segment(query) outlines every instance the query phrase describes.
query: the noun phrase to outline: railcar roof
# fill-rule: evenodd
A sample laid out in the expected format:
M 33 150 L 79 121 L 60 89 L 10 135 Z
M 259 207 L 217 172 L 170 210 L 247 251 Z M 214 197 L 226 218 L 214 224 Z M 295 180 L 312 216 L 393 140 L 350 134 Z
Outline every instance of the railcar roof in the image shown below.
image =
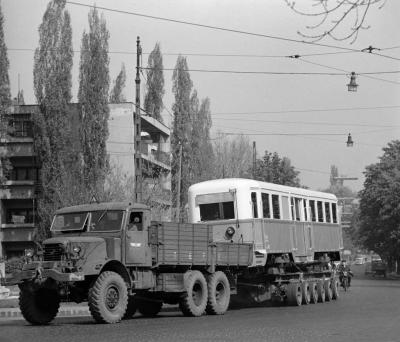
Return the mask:
M 223 179 L 218 179 L 214 180 L 206 181 L 192 185 L 189 189 L 190 192 L 197 192 L 201 189 L 204 189 L 205 192 L 212 193 L 218 191 L 218 188 L 225 188 L 229 189 L 235 186 L 239 187 L 246 186 L 250 187 L 286 193 L 307 197 L 312 197 L 328 199 L 337 201 L 337 197 L 333 194 L 312 190 L 301 188 L 293 187 L 249 179 L 237 178 L 227 178 Z
M 142 210 L 149 209 L 149 207 L 145 205 L 140 203 L 124 202 L 104 202 L 100 203 L 94 203 L 78 205 L 59 209 L 56 212 L 56 214 L 61 214 L 75 212 L 100 211 L 103 210 L 129 210 L 127 209 Z

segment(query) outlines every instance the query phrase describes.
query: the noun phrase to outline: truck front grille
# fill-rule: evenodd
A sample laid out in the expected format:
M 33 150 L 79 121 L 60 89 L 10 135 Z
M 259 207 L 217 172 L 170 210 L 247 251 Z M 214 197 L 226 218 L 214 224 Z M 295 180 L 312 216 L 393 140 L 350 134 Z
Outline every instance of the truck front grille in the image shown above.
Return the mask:
M 44 245 L 44 261 L 61 261 L 62 256 L 63 252 L 63 248 L 61 244 L 48 244 Z

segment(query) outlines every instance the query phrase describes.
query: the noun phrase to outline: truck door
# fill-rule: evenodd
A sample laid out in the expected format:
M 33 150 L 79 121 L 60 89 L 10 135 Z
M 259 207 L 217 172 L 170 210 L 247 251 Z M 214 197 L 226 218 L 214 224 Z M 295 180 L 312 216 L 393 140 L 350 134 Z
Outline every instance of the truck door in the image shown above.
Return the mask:
M 148 238 L 147 225 L 144 219 L 143 212 L 135 212 L 133 211 L 129 213 L 126 228 L 126 264 L 140 264 L 142 265 L 146 263 L 146 252 L 148 248 Z

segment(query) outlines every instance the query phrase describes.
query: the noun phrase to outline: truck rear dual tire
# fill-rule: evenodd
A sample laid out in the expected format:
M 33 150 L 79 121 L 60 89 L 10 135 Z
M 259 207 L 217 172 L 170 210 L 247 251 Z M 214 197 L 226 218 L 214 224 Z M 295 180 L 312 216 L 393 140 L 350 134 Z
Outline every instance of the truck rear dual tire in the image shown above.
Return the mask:
M 208 295 L 207 284 L 206 280 L 203 274 L 199 271 L 195 270 L 186 272 L 184 276 L 184 286 L 185 292 L 182 297 L 179 303 L 179 306 L 182 312 L 186 316 L 201 316 L 205 311 L 207 304 Z
M 229 306 L 230 302 L 230 284 L 226 274 L 220 271 L 217 271 L 209 276 L 207 280 L 208 296 L 208 300 L 206 308 L 206 313 L 213 315 L 220 315 L 224 314 L 227 310 Z
M 128 300 L 127 287 L 125 282 L 119 274 L 111 271 L 106 271 L 100 274 L 89 291 L 88 299 L 89 309 L 93 318 L 99 323 L 118 323 L 124 316 L 127 308 Z
M 60 304 L 60 298 L 56 290 L 43 287 L 36 289 L 31 288 L 28 284 L 21 287 L 19 298 L 19 304 L 22 315 L 28 322 L 34 325 L 47 325 L 55 318 L 58 312 Z

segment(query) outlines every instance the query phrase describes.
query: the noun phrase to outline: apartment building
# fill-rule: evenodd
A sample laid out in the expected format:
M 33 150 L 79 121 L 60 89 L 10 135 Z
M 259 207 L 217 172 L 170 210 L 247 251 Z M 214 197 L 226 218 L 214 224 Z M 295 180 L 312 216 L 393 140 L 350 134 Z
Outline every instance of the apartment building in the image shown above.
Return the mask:
M 5 157 L 11 163 L 11 170 L 6 180 L 0 184 L 0 257 L 9 258 L 23 254 L 24 249 L 33 247 L 37 224 L 36 203 L 40 166 L 37 161 L 33 145 L 32 117 L 39 111 L 38 105 L 15 105 L 10 108 L 7 114 L 11 131 L 9 137 L 0 141 L 0 157 Z M 141 153 L 143 168 L 144 192 L 151 195 L 146 197 L 148 204 L 156 206 L 160 209 L 155 219 L 170 220 L 171 216 L 171 174 L 170 151 L 170 129 L 150 116 L 141 116 L 142 135 Z M 109 131 L 109 137 L 107 143 L 107 151 L 109 155 L 111 165 L 115 168 L 127 179 L 134 179 L 134 142 L 133 113 L 136 106 L 132 103 L 121 103 L 119 104 L 110 104 Z M 71 125 L 79 125 L 78 113 L 79 104 L 71 104 Z

